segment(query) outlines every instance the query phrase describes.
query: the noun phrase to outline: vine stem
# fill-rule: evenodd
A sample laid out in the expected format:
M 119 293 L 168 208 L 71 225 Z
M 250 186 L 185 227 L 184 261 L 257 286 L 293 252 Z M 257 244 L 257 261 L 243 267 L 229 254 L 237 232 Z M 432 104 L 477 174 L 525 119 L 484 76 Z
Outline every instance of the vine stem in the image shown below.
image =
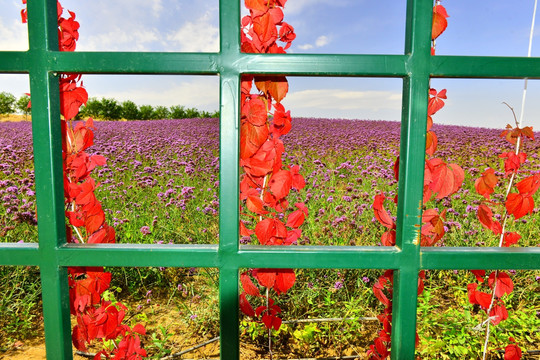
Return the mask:
M 486 330 L 486 335 L 484 343 L 483 354 L 482 360 L 486 360 L 488 346 L 490 335 L 490 326 L 491 322 L 489 319 L 491 310 L 493 307 L 495 300 L 495 295 L 498 283 L 497 279 L 498 275 L 498 269 L 495 272 L 495 280 L 490 305 L 487 311 L 488 318 Z M 513 114 L 515 123 L 518 128 L 521 128 L 523 121 L 526 99 L 528 80 L 528 78 L 524 78 L 524 84 L 519 121 L 517 119 L 513 108 L 506 103 L 503 103 L 509 107 Z M 538 0 L 535 0 L 534 5 L 531 25 L 529 39 L 528 52 L 527 57 L 531 57 L 532 49 L 532 44 Z M 507 210 L 505 211 L 499 243 L 499 247 L 502 247 L 504 239 L 505 229 L 509 215 Z M 507 198 L 509 194 L 514 181 L 516 172 L 513 172 L 510 179 L 506 192 L 505 199 Z M 519 153 L 521 142 L 521 134 L 517 139 L 516 143 L 515 154 L 518 155 Z
M 273 360 L 272 345 L 271 327 L 268 330 L 268 339 L 269 337 L 268 344 L 269 350 L 270 360 Z M 268 312 L 269 302 L 269 289 L 267 286 L 266 291 L 266 304 L 267 310 Z

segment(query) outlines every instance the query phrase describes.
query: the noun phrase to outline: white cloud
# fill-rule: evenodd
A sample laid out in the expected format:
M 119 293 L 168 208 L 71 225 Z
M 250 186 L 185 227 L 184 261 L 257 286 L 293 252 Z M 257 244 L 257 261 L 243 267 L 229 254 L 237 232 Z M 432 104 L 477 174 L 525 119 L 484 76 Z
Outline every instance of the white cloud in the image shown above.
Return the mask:
M 176 31 L 167 35 L 167 40 L 175 42 L 179 47 L 179 51 L 188 52 L 219 52 L 219 29 L 213 23 L 211 14 L 208 12 L 193 22 L 188 22 L 184 24 Z
M 313 49 L 314 46 L 311 44 L 306 44 L 302 45 L 298 45 L 297 47 L 302 50 L 308 50 Z
M 9 19 L 0 18 L 0 50 L 23 51 L 28 50 L 28 40 L 27 25 L 22 23 L 20 19 L 15 20 Z
M 356 118 L 364 118 L 394 120 L 399 119 L 401 108 L 401 93 L 389 91 L 353 91 L 341 89 L 319 89 L 315 90 L 306 90 L 289 93 L 285 99 L 284 104 L 287 109 L 290 109 L 293 116 L 341 117 Z
M 82 51 L 93 51 L 106 49 L 108 51 L 148 51 L 149 45 L 159 40 L 160 36 L 159 32 L 155 29 L 148 29 L 138 28 L 127 31 L 116 28 L 108 32 L 89 36 L 88 37 L 85 42 L 81 42 L 81 45 L 77 47 L 77 50 Z
M 328 44 L 329 44 L 330 40 L 329 36 L 324 35 L 320 35 L 315 41 L 315 44 L 306 44 L 298 45 L 297 48 L 301 50 L 310 50 L 314 48 L 317 48 L 322 47 Z
M 310 50 L 314 48 L 319 48 L 328 45 L 330 42 L 330 37 L 329 37 L 325 35 L 320 35 L 315 41 L 315 45 L 311 44 L 306 44 L 298 45 L 297 48 L 301 50 Z
M 315 43 L 316 47 L 321 47 L 327 45 L 329 42 L 329 38 L 327 36 L 323 35 L 317 38 Z

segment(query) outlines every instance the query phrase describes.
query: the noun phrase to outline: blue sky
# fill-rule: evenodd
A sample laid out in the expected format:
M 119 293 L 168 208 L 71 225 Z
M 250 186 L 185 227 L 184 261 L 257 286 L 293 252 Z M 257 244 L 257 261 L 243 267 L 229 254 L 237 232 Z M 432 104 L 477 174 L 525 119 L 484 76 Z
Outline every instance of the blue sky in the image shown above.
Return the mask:
M 179 0 L 117 0 L 113 2 L 102 0 L 63 0 L 62 5 L 76 13 L 81 26 L 78 51 L 202 51 L 213 52 L 219 50 L 218 0 L 193 1 Z M 398 54 L 403 53 L 405 22 L 405 1 L 339 0 L 289 0 L 285 8 L 285 20 L 295 27 L 297 37 L 289 51 L 295 53 L 345 53 Z M 437 41 L 437 53 L 443 55 L 477 55 L 526 56 L 534 0 L 509 1 L 505 0 L 478 1 L 468 0 L 442 0 L 450 16 L 448 29 Z M 329 78 L 289 77 L 290 91 L 283 103 L 295 116 L 364 119 L 400 120 L 402 79 Z M 114 97 L 121 101 L 129 99 L 139 104 L 163 105 L 168 106 L 178 104 L 211 111 L 218 108 L 218 78 L 214 76 L 113 76 L 84 75 L 83 81 L 91 97 Z M 482 80 L 434 79 L 431 85 L 438 89 L 447 88 L 449 97 L 446 107 L 438 113 L 434 120 L 439 123 L 497 127 L 503 127 L 512 120 L 511 114 L 501 102 L 507 101 L 519 112 L 523 80 Z M 24 50 L 28 47 L 26 26 L 20 23 L 21 0 L 0 0 L 2 11 L 0 15 L 0 50 Z M 529 125 L 540 124 L 540 81 L 529 81 L 528 98 L 524 121 Z M 18 96 L 28 91 L 28 77 L 24 75 L 0 75 L 0 91 L 8 91 Z M 532 56 L 540 56 L 540 30 L 535 30 Z

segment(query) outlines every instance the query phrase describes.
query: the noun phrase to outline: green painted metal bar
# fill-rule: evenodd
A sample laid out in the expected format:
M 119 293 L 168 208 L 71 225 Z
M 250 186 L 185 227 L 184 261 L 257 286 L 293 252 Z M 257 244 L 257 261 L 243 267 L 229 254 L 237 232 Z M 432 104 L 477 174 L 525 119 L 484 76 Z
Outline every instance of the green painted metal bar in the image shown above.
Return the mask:
M 239 244 L 239 163 L 240 75 L 233 66 L 235 59 L 240 55 L 240 2 L 220 0 L 220 62 L 219 66 L 220 76 L 220 221 L 219 255 L 220 261 L 219 295 L 220 301 L 220 359 L 240 359 L 239 340 L 239 267 L 236 260 Z
M 218 74 L 219 55 L 214 53 L 184 53 L 162 52 L 77 52 L 54 52 L 49 54 L 49 69 L 59 72 L 96 73 L 103 74 Z
M 33 104 L 32 115 L 33 119 L 32 124 L 35 171 L 36 205 L 38 209 L 38 231 L 40 262 L 39 261 L 43 294 L 42 292 L 46 350 L 48 358 L 65 359 L 72 359 L 67 269 L 57 266 L 56 249 L 65 242 L 64 204 L 59 103 L 59 85 L 57 77 L 47 71 L 47 52 L 58 48 L 56 0 L 46 1 L 28 1 L 29 37 L 30 86 Z
M 57 250 L 58 265 L 63 266 L 130 266 L 153 267 L 159 266 L 176 267 L 218 267 L 221 263 L 217 245 L 188 245 L 96 244 L 92 245 L 68 244 Z M 397 269 L 404 260 L 401 251 L 395 248 L 379 247 L 310 247 L 312 246 L 292 247 L 280 247 L 242 246 L 236 259 L 238 267 L 253 267 L 280 268 L 289 267 L 292 263 L 297 268 L 332 268 Z M 427 247 L 420 250 L 420 269 L 486 269 L 496 264 L 498 269 L 537 270 L 540 263 L 540 247 L 520 248 L 478 248 L 472 247 L 450 248 L 437 248 Z M 37 244 L 1 243 L 0 248 L 0 265 L 39 265 L 41 258 Z
M 493 269 L 495 265 L 497 269 L 531 270 L 540 269 L 540 247 L 518 248 L 481 248 L 463 247 L 461 248 L 422 248 L 420 253 L 421 263 L 421 268 L 426 269 L 452 269 Z
M 398 192 L 398 204 L 396 245 L 402 249 L 404 261 L 400 263 L 399 269 L 394 272 L 394 279 L 392 311 L 391 358 L 395 360 L 400 359 L 414 359 L 415 345 L 418 277 L 419 267 L 419 244 L 422 208 L 422 198 L 425 151 L 425 131 L 427 123 L 427 105 L 429 86 L 429 73 L 431 25 L 432 0 L 408 0 L 407 5 L 407 13 L 405 53 L 411 55 L 406 65 L 411 76 L 404 78 L 403 95 L 403 109 L 400 146 L 400 162 Z
M 432 58 L 430 71 L 433 77 L 437 77 L 454 78 L 458 77 L 463 78 L 527 78 L 536 79 L 540 78 L 540 58 L 511 57 L 465 56 L 435 56 Z
M 13 73 L 24 73 L 28 72 L 29 64 L 28 58 L 29 57 L 27 52 L 6 51 L 4 52 L 0 52 L 0 72 Z
M 38 248 L 38 244 L 36 243 L 18 244 L 20 243 L 2 243 L 0 246 L 0 266 L 5 265 L 35 265 L 39 263 L 40 259 L 40 254 Z

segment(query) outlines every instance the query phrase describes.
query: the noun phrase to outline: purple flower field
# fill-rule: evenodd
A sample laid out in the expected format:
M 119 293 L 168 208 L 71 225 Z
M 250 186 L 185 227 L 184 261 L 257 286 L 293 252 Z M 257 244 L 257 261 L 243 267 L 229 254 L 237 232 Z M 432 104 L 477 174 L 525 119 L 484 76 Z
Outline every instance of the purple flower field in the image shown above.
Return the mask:
M 116 227 L 118 242 L 155 243 L 218 243 L 219 177 L 219 123 L 217 119 L 184 119 L 172 120 L 120 122 L 96 122 L 95 145 L 89 149 L 108 158 L 107 165 L 94 170 L 94 178 L 101 183 L 98 192 L 110 224 Z M 285 145 L 284 164 L 300 165 L 307 184 L 300 194 L 291 193 L 290 203 L 305 201 L 310 211 L 298 244 L 325 245 L 377 245 L 382 229 L 375 222 L 371 205 L 375 194 L 380 191 L 391 197 L 398 192 L 393 173 L 393 163 L 399 152 L 400 122 L 294 118 L 292 131 L 283 138 Z M 442 244 L 453 246 L 492 245 L 476 219 L 475 211 L 482 198 L 474 192 L 474 181 L 488 165 L 501 170 L 500 153 L 512 150 L 499 135 L 501 130 L 436 125 L 433 129 L 439 137 L 439 147 L 435 155 L 448 162 L 454 162 L 463 167 L 466 173 L 465 184 L 459 192 L 434 206 L 447 209 L 447 227 L 450 231 Z M 0 210 L 0 233 L 4 242 L 36 241 L 35 195 L 31 138 L 31 123 L 27 122 L 0 123 L 0 194 L 3 206 Z M 525 141 L 525 149 L 529 156 L 524 173 L 540 172 L 540 146 L 538 142 Z M 538 201 L 533 216 L 526 217 L 516 225 L 533 247 L 533 236 L 539 217 Z M 242 239 L 246 244 L 257 239 Z

